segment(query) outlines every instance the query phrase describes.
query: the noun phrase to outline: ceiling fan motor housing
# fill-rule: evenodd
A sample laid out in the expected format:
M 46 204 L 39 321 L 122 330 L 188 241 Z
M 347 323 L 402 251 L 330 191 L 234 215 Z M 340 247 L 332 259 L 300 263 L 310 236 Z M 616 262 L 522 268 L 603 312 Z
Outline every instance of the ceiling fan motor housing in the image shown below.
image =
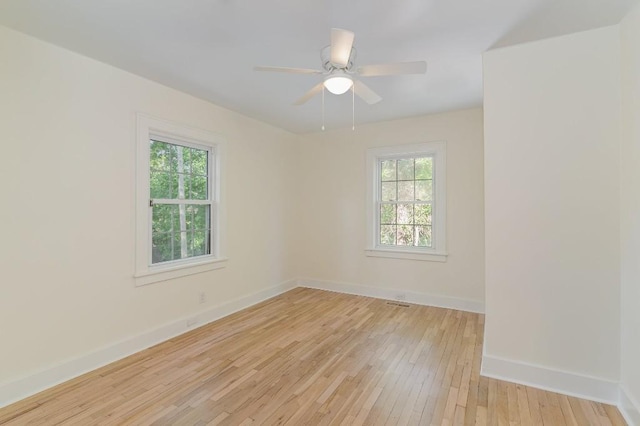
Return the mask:
M 331 46 L 325 46 L 321 51 L 321 58 L 322 66 L 324 70 L 330 73 L 336 70 L 343 70 L 346 72 L 353 72 L 354 63 L 356 56 L 356 51 L 355 47 L 352 47 L 348 62 L 346 66 L 340 66 L 342 65 L 331 63 L 330 58 Z

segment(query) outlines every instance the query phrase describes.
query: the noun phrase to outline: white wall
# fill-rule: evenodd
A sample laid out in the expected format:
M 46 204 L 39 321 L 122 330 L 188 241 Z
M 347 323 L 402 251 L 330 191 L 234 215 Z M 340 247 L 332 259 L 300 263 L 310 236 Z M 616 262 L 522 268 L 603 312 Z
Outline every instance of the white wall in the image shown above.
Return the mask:
M 328 131 L 305 136 L 301 141 L 300 154 L 300 224 L 297 256 L 301 277 L 324 281 L 320 285 L 332 288 L 329 282 L 347 283 L 333 288 L 358 292 L 356 285 L 370 287 L 359 292 L 392 297 L 403 291 L 409 293 L 409 299 L 439 303 L 471 301 L 467 306 L 482 306 L 484 287 L 483 160 L 482 109 L 472 109 L 461 111 L 373 124 L 356 125 L 356 131 L 348 130 Z M 365 156 L 366 148 L 424 142 L 447 141 L 447 249 L 450 254 L 446 263 L 366 257 L 366 187 Z
M 487 52 L 484 57 L 486 268 L 486 322 L 483 373 L 522 381 L 532 381 L 536 384 L 600 399 L 616 400 L 620 368 L 620 277 L 619 210 L 620 66 L 619 29 L 615 26 Z M 544 378 L 540 371 L 545 371 L 551 375 Z
M 0 262 L 0 385 L 10 382 L 206 309 L 268 288 L 293 278 L 291 224 L 294 212 L 296 136 L 120 70 L 7 29 L 0 26 L 0 153 L 2 190 Z M 227 140 L 227 253 L 229 260 L 227 268 L 142 287 L 134 287 L 134 169 L 136 111 L 220 134 Z M 198 304 L 198 292 L 206 292 L 207 304 Z
M 622 115 L 623 119 L 621 151 L 621 279 L 622 305 L 622 358 L 621 379 L 623 391 L 622 399 L 628 413 L 640 426 L 640 241 L 640 4 L 621 22 L 622 48 Z

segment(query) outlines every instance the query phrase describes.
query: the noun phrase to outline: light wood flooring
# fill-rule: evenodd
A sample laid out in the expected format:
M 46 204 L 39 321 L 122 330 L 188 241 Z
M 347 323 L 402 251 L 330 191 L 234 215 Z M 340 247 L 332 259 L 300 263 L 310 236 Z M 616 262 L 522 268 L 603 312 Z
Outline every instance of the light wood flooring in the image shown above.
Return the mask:
M 100 425 L 139 424 L 176 425 L 246 425 L 250 424 L 341 425 L 620 425 L 625 424 L 617 408 L 479 376 L 485 316 L 461 311 L 389 302 L 375 299 L 309 289 L 296 289 L 282 295 L 151 348 L 0 410 L 0 424 L 15 425 L 38 424 Z

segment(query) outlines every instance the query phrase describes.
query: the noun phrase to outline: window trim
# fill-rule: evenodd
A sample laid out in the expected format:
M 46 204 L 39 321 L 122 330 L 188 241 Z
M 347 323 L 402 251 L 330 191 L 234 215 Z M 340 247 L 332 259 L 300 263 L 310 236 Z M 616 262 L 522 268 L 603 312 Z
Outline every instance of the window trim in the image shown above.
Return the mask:
M 136 185 L 136 218 L 135 285 L 140 286 L 225 267 L 227 259 L 224 255 L 224 234 L 226 222 L 224 204 L 224 163 L 225 141 L 220 136 L 208 131 L 197 129 L 138 113 L 137 118 Z M 151 264 L 151 215 L 149 203 L 150 195 L 150 151 L 149 140 L 155 138 L 171 143 L 204 148 L 209 150 L 212 161 L 209 167 L 211 173 L 209 183 L 212 194 L 211 202 L 213 219 L 210 226 L 214 230 L 211 242 L 211 254 L 156 264 Z
M 373 148 L 367 150 L 366 158 L 367 188 L 366 210 L 367 238 L 365 252 L 366 256 L 414 260 L 445 262 L 448 254 L 446 250 L 446 142 L 441 141 Z M 393 158 L 418 157 L 421 156 L 433 156 L 434 182 L 433 191 L 432 230 L 433 234 L 432 247 L 387 246 L 379 244 L 379 235 L 380 229 L 378 208 L 380 189 L 380 160 Z

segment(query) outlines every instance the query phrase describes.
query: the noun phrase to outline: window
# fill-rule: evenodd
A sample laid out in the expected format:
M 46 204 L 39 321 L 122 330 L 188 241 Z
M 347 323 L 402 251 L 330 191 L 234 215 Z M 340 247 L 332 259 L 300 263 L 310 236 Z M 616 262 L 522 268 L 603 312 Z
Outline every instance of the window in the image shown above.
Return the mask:
M 221 202 L 221 161 L 223 144 L 217 135 L 138 114 L 137 202 L 136 285 L 142 285 L 218 268 L 224 266 L 225 259 L 221 254 L 222 215 Z
M 209 147 L 166 142 L 170 139 L 152 135 L 150 141 L 150 177 L 151 241 L 151 254 L 150 265 L 158 264 L 202 256 L 211 254 L 211 217 L 214 210 L 211 171 L 216 153 Z
M 441 261 L 446 261 L 446 197 L 445 193 L 446 163 L 446 146 L 444 142 L 434 142 L 421 144 L 369 149 L 367 155 L 368 189 L 368 245 L 366 254 L 370 256 L 403 258 L 407 259 Z

